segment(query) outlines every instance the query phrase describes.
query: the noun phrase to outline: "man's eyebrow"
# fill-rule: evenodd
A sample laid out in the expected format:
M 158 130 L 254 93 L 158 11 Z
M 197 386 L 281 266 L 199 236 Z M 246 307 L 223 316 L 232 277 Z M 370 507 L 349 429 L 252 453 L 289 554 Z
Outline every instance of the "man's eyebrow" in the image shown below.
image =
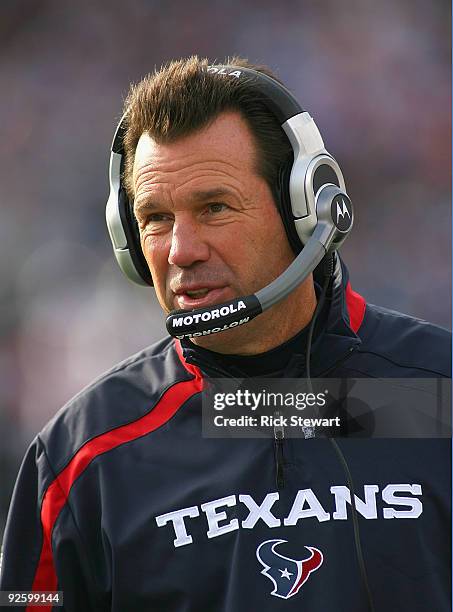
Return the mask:
M 190 199 L 193 200 L 203 201 L 227 195 L 235 195 L 235 192 L 225 187 L 219 187 L 206 190 L 196 190 L 190 194 Z
M 225 187 L 217 187 L 212 189 L 202 190 L 196 190 L 190 193 L 188 197 L 188 201 L 204 201 L 228 195 L 232 196 L 236 196 L 235 192 Z M 159 208 L 159 204 L 151 199 L 151 197 L 145 195 L 138 198 L 134 203 L 134 213 L 136 214 L 144 211 L 153 210 Z
M 133 210 L 135 215 L 136 214 L 140 212 L 151 210 L 158 208 L 158 204 L 154 202 L 150 199 L 145 196 L 134 201 Z

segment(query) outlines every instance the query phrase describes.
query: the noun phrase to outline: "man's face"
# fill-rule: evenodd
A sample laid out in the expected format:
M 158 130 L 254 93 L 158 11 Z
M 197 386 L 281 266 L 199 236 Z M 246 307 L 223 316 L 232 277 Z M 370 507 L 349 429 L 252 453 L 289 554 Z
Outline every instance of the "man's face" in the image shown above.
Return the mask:
M 224 113 L 204 129 L 169 144 L 159 144 L 145 133 L 141 136 L 136 151 L 133 176 L 135 194 L 134 209 L 140 230 L 141 245 L 152 276 L 158 300 L 166 313 L 176 309 L 192 309 L 211 306 L 236 297 L 254 293 L 276 278 L 294 259 L 269 187 L 256 171 L 256 149 L 252 134 L 242 117 L 236 113 Z M 234 352 L 245 341 L 249 343 L 257 332 L 256 321 L 219 334 L 197 338 L 197 342 L 211 348 L 219 345 L 224 352 Z M 263 324 L 272 322 L 271 310 L 259 317 L 261 335 Z M 232 351 L 224 349 L 225 340 L 231 343 Z

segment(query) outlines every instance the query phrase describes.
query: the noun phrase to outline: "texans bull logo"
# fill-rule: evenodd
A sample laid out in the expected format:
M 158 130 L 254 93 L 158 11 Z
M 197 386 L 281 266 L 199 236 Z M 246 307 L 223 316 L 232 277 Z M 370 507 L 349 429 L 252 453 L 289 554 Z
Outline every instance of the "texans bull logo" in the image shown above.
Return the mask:
M 274 585 L 274 589 L 270 594 L 284 599 L 288 599 L 296 594 L 307 580 L 312 572 L 316 571 L 320 567 L 323 562 L 323 554 L 316 547 L 304 546 L 311 553 L 308 558 L 301 560 L 295 560 L 284 556 L 276 552 L 275 549 L 278 545 L 288 541 L 277 539 L 272 539 L 261 543 L 257 549 L 256 556 L 264 568 L 261 573 L 270 579 Z

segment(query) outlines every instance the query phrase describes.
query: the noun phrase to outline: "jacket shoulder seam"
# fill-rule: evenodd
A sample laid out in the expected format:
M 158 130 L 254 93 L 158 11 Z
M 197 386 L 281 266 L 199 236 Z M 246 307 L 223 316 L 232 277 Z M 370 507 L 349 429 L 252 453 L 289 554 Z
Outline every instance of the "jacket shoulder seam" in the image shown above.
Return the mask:
M 141 362 L 155 359 L 164 355 L 172 348 L 172 344 L 170 344 L 158 353 L 144 355 L 141 353 L 118 364 L 106 372 L 102 374 L 83 388 L 68 401 L 63 407 L 69 407 L 84 395 L 88 393 L 95 388 L 105 382 L 114 375 L 125 370 L 131 366 L 140 364 Z
M 364 350 L 360 347 L 357 351 L 357 353 L 364 354 L 369 354 L 384 360 L 398 367 L 408 369 L 413 369 L 418 370 L 422 372 L 428 372 L 436 374 L 444 378 L 450 378 L 449 375 L 434 369 L 422 367 L 416 365 L 403 363 L 398 361 L 394 360 L 387 356 L 370 350 Z

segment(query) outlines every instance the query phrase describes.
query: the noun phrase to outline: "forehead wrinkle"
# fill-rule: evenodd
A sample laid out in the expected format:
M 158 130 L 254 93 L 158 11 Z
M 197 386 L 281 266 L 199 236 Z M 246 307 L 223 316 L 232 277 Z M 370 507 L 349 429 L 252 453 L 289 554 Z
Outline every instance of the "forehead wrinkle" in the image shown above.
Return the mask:
M 173 189 L 175 196 L 183 191 L 188 189 L 187 198 L 191 200 L 199 200 L 208 198 L 211 191 L 211 197 L 228 194 L 238 198 L 244 198 L 244 191 L 246 187 L 241 181 L 241 177 L 226 171 L 224 162 L 203 162 L 194 163 L 182 169 L 173 169 L 151 168 L 146 164 L 136 176 L 135 192 L 138 202 L 153 198 L 153 192 L 163 191 L 169 195 Z M 211 181 L 211 185 L 201 186 L 190 190 L 190 184 L 207 178 Z M 151 192 L 148 197 L 146 192 Z M 227 166 L 234 166 L 232 163 Z M 175 182 L 175 177 L 179 179 Z
M 209 170 L 195 176 L 191 176 L 175 185 L 175 194 L 179 194 L 183 191 L 187 191 L 187 197 L 191 200 L 200 200 L 221 195 L 232 195 L 236 197 L 243 197 L 243 191 L 240 180 L 226 173 L 220 173 L 214 170 Z M 209 179 L 209 184 L 196 186 L 191 184 L 203 181 L 203 179 Z
M 146 176 L 154 172 L 161 173 L 168 173 L 192 171 L 198 167 L 206 166 L 210 169 L 219 170 L 226 167 L 235 171 L 243 171 L 246 166 L 245 160 L 241 160 L 236 158 L 230 161 L 223 157 L 219 159 L 195 161 L 191 163 L 184 163 L 182 169 L 180 166 L 191 153 L 176 160 L 171 159 L 165 160 L 159 160 L 159 156 L 151 156 L 138 168 L 134 164 L 134 181 L 137 187 L 141 184 L 142 180 L 146 180 Z M 252 159 L 249 165 L 252 172 L 256 171 L 254 159 Z
M 148 164 L 140 169 L 137 173 L 136 172 L 134 177 L 135 189 L 136 193 L 142 185 L 144 183 L 148 182 L 152 184 L 159 182 L 161 183 L 165 183 L 165 181 L 157 181 L 158 177 L 153 169 L 148 167 Z
M 168 160 L 163 162 L 155 159 L 149 159 L 139 168 L 135 170 L 134 174 L 135 180 L 141 179 L 142 175 L 155 172 L 165 174 L 172 174 L 176 172 L 182 172 L 198 170 L 204 166 L 215 171 L 222 171 L 225 167 L 235 171 L 243 171 L 246 166 L 239 161 L 228 161 L 223 158 L 220 160 L 207 160 L 195 161 L 191 163 L 185 163 L 180 168 L 182 159 L 174 160 Z M 252 163 L 250 170 L 254 171 L 254 166 Z

